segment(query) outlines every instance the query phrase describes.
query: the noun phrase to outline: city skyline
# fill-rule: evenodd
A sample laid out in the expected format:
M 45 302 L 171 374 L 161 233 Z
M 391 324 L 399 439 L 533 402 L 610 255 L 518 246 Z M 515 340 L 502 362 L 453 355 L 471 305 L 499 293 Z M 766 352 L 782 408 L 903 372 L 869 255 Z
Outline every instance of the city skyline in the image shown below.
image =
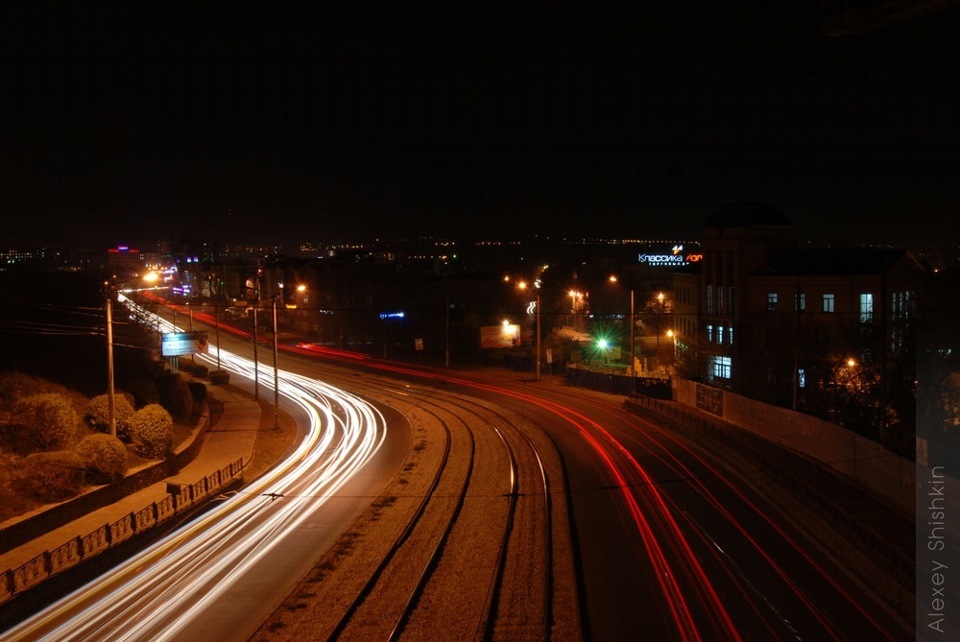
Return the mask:
M 710 8 L 595 8 L 538 15 L 523 7 L 317 7 L 306 4 L 241 8 L 171 4 L 160 7 L 60 7 L 55 17 L 34 6 L 6 9 L 4 130 L 3 163 L 9 169 L 0 199 L 8 245 L 144 245 L 154 239 L 205 238 L 285 244 L 393 237 L 499 238 L 544 235 L 556 237 L 699 237 L 703 220 L 730 203 L 756 201 L 775 206 L 795 225 L 797 240 L 836 244 L 893 243 L 912 245 L 958 238 L 950 225 L 958 206 L 956 149 L 960 136 L 952 121 L 960 103 L 952 73 L 960 53 L 955 35 L 960 11 L 949 8 L 859 35 L 834 37 L 822 33 L 816 3 L 777 8 L 750 3 Z

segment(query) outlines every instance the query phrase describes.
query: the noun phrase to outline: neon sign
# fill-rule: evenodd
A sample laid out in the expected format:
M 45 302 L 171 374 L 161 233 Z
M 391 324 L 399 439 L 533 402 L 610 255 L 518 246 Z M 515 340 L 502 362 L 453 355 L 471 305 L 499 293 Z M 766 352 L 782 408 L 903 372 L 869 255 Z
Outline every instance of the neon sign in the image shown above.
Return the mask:
M 638 262 L 652 266 L 671 266 L 678 267 L 703 260 L 703 254 L 699 253 L 692 253 L 684 254 L 684 246 L 680 244 L 673 246 L 669 252 L 655 253 L 642 253 L 638 255 Z

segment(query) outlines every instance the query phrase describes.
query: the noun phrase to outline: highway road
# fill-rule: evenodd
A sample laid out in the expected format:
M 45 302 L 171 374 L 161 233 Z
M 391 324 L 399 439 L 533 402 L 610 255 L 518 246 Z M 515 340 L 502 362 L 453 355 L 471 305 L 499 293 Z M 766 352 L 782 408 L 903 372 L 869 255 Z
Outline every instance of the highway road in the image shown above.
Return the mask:
M 277 370 L 284 389 L 283 407 L 315 426 L 297 458 L 280 468 L 294 476 L 264 480 L 95 583 L 38 615 L 17 639 L 84 639 L 208 639 L 214 632 L 237 631 L 230 639 L 318 639 L 422 639 L 442 625 L 452 638 L 611 640 L 913 640 L 913 623 L 869 581 L 826 524 L 812 516 L 755 461 L 702 434 L 682 430 L 625 408 L 624 398 L 511 376 L 417 368 L 309 345 L 283 346 Z M 249 387 L 251 338 L 221 328 L 221 366 L 237 374 L 232 383 Z M 313 577 L 309 591 L 295 584 L 348 532 L 380 545 L 354 550 L 358 568 L 341 561 Z M 363 531 L 353 521 L 382 489 L 394 506 L 366 523 Z M 261 394 L 273 384 L 272 353 L 260 346 Z M 391 513 L 404 519 L 406 529 L 386 529 Z M 342 566 L 365 578 L 355 589 Z M 297 503 L 270 499 L 268 493 L 298 498 Z M 425 549 L 437 553 L 420 561 Z M 413 574 L 423 580 L 404 585 Z

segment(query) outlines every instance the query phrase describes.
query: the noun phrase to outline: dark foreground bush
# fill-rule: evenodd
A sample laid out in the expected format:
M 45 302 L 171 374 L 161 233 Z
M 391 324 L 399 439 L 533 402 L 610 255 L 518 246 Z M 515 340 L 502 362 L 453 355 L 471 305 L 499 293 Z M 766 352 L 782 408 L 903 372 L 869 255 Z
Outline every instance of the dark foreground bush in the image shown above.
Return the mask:
M 130 424 L 130 435 L 134 451 L 141 456 L 153 459 L 161 459 L 172 453 L 173 445 L 173 420 L 168 411 L 158 404 L 151 404 L 135 412 Z
M 83 461 L 88 473 L 87 481 L 92 484 L 107 483 L 118 477 L 123 475 L 127 468 L 128 450 L 120 439 L 106 434 L 93 434 L 85 437 L 78 445 L 76 450 Z
M 22 399 L 14 405 L 11 421 L 19 430 L 18 438 L 22 452 L 32 452 L 58 450 L 72 446 L 78 436 L 80 419 L 67 397 L 58 393 L 40 393 Z
M 116 392 L 115 397 L 114 408 L 117 436 L 123 439 L 129 439 L 130 431 L 130 421 L 135 413 L 134 400 L 131 394 L 123 392 Z M 109 395 L 103 394 L 92 398 L 89 404 L 85 418 L 89 425 L 100 432 L 109 433 Z
M 72 451 L 56 451 L 31 454 L 20 463 L 15 483 L 21 493 L 44 502 L 56 502 L 68 499 L 78 494 L 82 487 L 83 483 L 85 465 L 80 455 Z
M 208 390 L 205 384 L 198 382 L 187 382 L 195 404 L 199 404 L 204 402 L 207 400 Z
M 142 378 L 130 382 L 124 386 L 125 390 L 133 395 L 135 408 L 140 408 L 152 403 L 160 403 L 160 394 L 156 384 L 152 379 Z
M 190 420 L 193 412 L 193 397 L 185 380 L 180 373 L 170 373 L 157 378 L 157 385 L 160 395 L 160 403 L 170 414 L 174 421 L 186 423 Z
M 209 368 L 204 364 L 198 362 L 185 360 L 181 360 L 179 363 L 179 369 L 197 378 L 205 378 L 208 376 Z

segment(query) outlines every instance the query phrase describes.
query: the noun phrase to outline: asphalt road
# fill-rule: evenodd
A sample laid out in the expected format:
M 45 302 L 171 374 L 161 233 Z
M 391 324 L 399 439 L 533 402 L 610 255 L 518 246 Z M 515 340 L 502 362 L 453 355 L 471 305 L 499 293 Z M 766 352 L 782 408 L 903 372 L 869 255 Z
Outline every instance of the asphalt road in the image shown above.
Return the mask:
M 280 353 L 280 370 L 307 373 L 317 381 L 325 363 L 357 372 L 355 390 L 359 396 L 377 375 L 435 386 L 437 395 L 456 393 L 490 401 L 520 416 L 523 429 L 542 432 L 554 443 L 564 463 L 563 491 L 571 508 L 574 543 L 570 552 L 580 579 L 580 618 L 582 639 L 904 640 L 914 638 L 913 627 L 865 577 L 862 560 L 844 549 L 830 526 L 810 514 L 756 462 L 717 443 L 627 411 L 622 397 L 569 388 L 557 377 L 543 382 L 523 381 L 515 374 L 433 370 L 328 353 L 319 357 L 284 352 Z M 406 447 L 401 431 L 390 430 L 389 444 L 363 473 L 350 478 L 352 505 L 319 507 L 300 518 L 266 566 L 260 564 L 233 587 L 194 607 L 163 605 L 174 620 L 202 607 L 207 616 L 194 619 L 191 640 L 225 630 L 250 630 L 322 553 L 396 470 Z M 251 356 L 251 340 L 220 330 L 223 350 Z M 260 346 L 261 378 L 273 367 L 271 351 Z M 173 574 L 192 577 L 201 572 L 183 561 Z M 310 496 L 296 481 L 284 488 L 292 496 Z M 146 576 L 141 566 L 124 571 L 138 582 Z M 256 532 L 250 517 L 238 531 Z M 162 617 L 145 605 L 140 617 Z M 161 567 L 170 563 L 164 552 L 155 559 Z M 274 507 L 261 506 L 257 512 L 268 513 Z M 296 416 L 296 406 L 284 407 Z M 390 423 L 402 426 L 401 416 Z M 255 546 L 246 555 L 258 556 Z

